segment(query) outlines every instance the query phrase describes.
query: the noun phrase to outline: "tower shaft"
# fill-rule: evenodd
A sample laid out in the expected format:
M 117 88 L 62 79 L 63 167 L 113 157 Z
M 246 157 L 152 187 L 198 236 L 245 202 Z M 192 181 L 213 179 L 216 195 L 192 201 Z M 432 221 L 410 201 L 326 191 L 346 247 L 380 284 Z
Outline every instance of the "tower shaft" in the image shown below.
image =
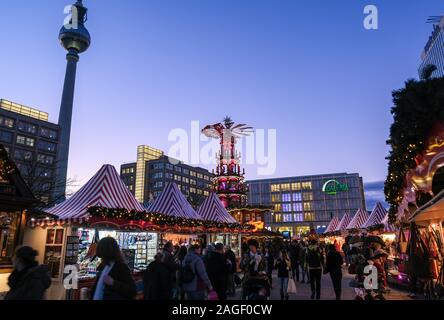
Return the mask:
M 67 61 L 66 72 L 65 77 L 62 97 L 58 123 L 61 128 L 61 134 L 59 142 L 59 149 L 57 155 L 57 191 L 56 199 L 64 196 L 66 192 L 67 173 L 69 153 L 70 140 L 72 116 L 74 95 L 76 75 L 77 63 L 79 61 L 79 57 L 75 49 L 70 49 L 66 57 Z

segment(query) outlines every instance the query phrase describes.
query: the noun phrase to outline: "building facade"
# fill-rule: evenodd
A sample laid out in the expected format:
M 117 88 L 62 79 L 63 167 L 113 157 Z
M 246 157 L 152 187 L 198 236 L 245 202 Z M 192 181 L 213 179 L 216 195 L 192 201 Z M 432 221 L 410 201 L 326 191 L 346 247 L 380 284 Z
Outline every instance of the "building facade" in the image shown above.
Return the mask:
M 169 157 L 163 155 L 162 151 L 145 146 L 138 146 L 138 153 L 137 162 L 129 163 L 121 165 L 120 174 L 122 179 L 127 187 L 135 196 L 138 201 L 142 203 L 146 203 L 155 199 L 160 193 L 168 182 L 175 182 L 184 195 L 196 201 L 200 201 L 207 196 L 212 189 L 212 178 L 215 176 L 207 170 L 199 167 L 193 167 L 178 161 L 171 162 Z
M 36 196 L 36 197 L 45 202 L 50 200 L 53 196 L 56 181 L 57 157 L 60 129 L 58 125 L 48 121 L 49 117 L 47 113 L 22 105 L 6 100 L 0 98 L 0 143 L 3 144 L 10 157 L 14 160 L 24 179 Z
M 306 233 L 312 229 L 321 230 L 327 226 L 333 216 L 337 215 L 340 219 L 346 213 L 353 214 L 360 208 L 366 209 L 365 204 L 363 182 L 359 174 L 337 173 L 339 174 L 331 174 L 268 179 L 247 181 L 248 187 L 248 205 L 253 205 L 273 206 L 273 214 L 265 219 L 266 226 L 273 231 L 280 232 L 290 236 Z
M 432 73 L 432 77 L 444 77 L 444 17 L 441 17 L 440 21 L 433 26 L 433 31 L 421 55 L 421 59 L 422 61 L 418 70 L 419 76 L 422 77 L 423 71 L 428 65 L 434 65 L 437 69 Z

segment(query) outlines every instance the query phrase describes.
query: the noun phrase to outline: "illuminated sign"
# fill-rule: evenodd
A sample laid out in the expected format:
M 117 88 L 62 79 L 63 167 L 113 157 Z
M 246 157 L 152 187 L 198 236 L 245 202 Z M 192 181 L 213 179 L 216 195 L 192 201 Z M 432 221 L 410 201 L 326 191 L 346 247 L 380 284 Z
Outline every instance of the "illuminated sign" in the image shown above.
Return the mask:
M 325 182 L 322 188 L 322 191 L 330 195 L 335 195 L 339 192 L 348 191 L 348 185 L 340 182 L 336 180 L 329 180 Z

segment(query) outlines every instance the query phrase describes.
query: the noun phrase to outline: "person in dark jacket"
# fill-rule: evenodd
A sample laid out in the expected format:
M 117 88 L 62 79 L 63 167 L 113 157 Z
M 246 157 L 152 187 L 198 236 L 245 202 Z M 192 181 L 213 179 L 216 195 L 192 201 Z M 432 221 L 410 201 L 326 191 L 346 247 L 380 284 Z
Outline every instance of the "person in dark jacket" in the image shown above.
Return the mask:
M 271 248 L 267 246 L 266 248 L 265 246 L 265 252 L 264 257 L 266 261 L 266 268 L 268 280 L 270 284 L 271 287 L 272 285 L 272 276 L 274 268 L 274 263 L 275 261 L 274 256 L 270 249 Z
M 136 285 L 129 268 L 125 261 L 118 245 L 115 239 L 111 237 L 105 237 L 98 242 L 96 252 L 97 256 L 103 260 L 97 270 L 96 282 L 95 283 L 92 290 L 92 300 L 130 300 L 134 299 L 137 293 Z
M 176 271 L 178 270 L 178 266 L 173 255 L 174 249 L 173 243 L 169 240 L 164 246 L 162 251 L 163 257 L 163 262 L 166 266 L 168 269 L 170 277 L 170 284 L 171 290 L 170 299 L 172 299 L 176 294 Z
M 229 262 L 229 272 L 227 276 L 227 291 L 229 295 L 234 295 L 235 293 L 235 289 L 234 276 L 237 272 L 237 267 L 236 256 L 234 252 L 231 248 L 230 246 L 226 246 L 225 256 Z
M 289 257 L 290 257 L 291 265 L 291 270 L 293 278 L 294 280 L 299 282 L 299 248 L 300 250 L 299 244 L 295 241 L 293 241 L 290 246 Z
M 164 301 L 170 299 L 171 287 L 170 277 L 168 269 L 163 262 L 163 255 L 159 253 L 155 255 L 155 260 L 149 264 L 143 275 L 144 293 L 144 300 L 157 300 Z
M 279 252 L 279 257 L 276 259 L 275 266 L 278 272 L 278 276 L 280 283 L 280 290 L 281 300 L 288 300 L 289 298 L 288 291 L 287 293 L 289 278 L 289 273 L 291 270 L 291 261 L 288 256 L 285 250 L 281 250 L 280 254 Z
M 340 253 L 336 249 L 335 245 L 330 244 L 328 248 L 328 252 L 326 258 L 326 270 L 330 275 L 335 293 L 336 297 L 336 301 L 341 299 L 342 267 L 344 262 L 342 257 Z
M 306 262 L 308 267 L 311 289 L 311 299 L 315 298 L 319 301 L 321 294 L 321 283 L 322 271 L 324 264 L 324 259 L 323 252 L 319 246 L 317 240 L 313 238 L 309 241 L 309 245 L 307 249 L 306 256 Z
M 180 282 L 180 267 L 188 251 L 186 246 L 182 245 L 178 250 L 175 256 L 175 260 L 177 268 L 176 273 L 175 281 L 176 287 L 176 296 L 175 298 L 179 300 L 184 300 L 185 298 L 185 293 L 182 289 Z
M 206 271 L 205 266 L 203 260 L 201 256 L 201 249 L 199 245 L 191 245 L 188 250 L 188 252 L 182 264 L 182 268 L 189 266 L 194 276 L 192 280 L 186 283 L 181 284 L 185 292 L 187 300 L 205 300 L 205 291 L 207 288 L 209 292 L 213 291 L 213 287 Z
M 49 268 L 45 265 L 38 265 L 38 263 L 35 259 L 39 252 L 28 246 L 23 246 L 16 249 L 13 259 L 14 270 L 8 278 L 8 286 L 10 287 L 10 291 L 6 295 L 4 299 L 7 300 L 43 300 L 45 292 L 51 285 L 51 279 L 49 273 Z
M 226 300 L 226 295 L 227 287 L 226 278 L 230 271 L 230 264 L 224 254 L 224 247 L 222 243 L 217 243 L 215 246 L 215 250 L 208 256 L 206 264 L 207 270 L 208 275 L 211 283 L 218 296 L 219 300 L 223 301 Z

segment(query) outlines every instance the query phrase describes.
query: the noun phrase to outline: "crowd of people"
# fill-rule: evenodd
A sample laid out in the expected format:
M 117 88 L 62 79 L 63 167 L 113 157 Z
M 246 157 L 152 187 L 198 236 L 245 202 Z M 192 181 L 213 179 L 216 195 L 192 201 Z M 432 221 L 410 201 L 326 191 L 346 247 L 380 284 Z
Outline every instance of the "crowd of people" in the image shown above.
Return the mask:
M 220 243 L 211 244 L 203 248 L 198 244 L 186 246 L 175 246 L 168 241 L 156 255 L 143 274 L 143 295 L 145 300 L 225 300 L 229 297 L 253 300 L 263 300 L 269 297 L 273 284 L 279 288 L 281 300 L 289 300 L 295 283 L 310 284 L 311 299 L 321 299 L 321 279 L 323 274 L 329 274 L 332 282 L 336 298 L 341 299 L 342 290 L 341 285 L 344 265 L 348 266 L 348 273 L 356 275 L 357 282 L 361 284 L 364 280 L 364 267 L 372 263 L 378 271 L 378 283 L 382 289 L 387 285 L 385 266 L 387 254 L 376 241 L 366 244 L 365 240 L 345 243 L 341 250 L 336 243 L 332 244 L 320 243 L 316 237 L 312 237 L 307 240 L 295 240 L 275 246 L 268 242 L 260 244 L 256 239 L 250 239 L 245 245 L 239 261 L 231 248 Z M 99 241 L 96 248 L 96 256 L 102 260 L 98 268 L 95 281 L 89 295 L 91 300 L 112 300 L 135 299 L 137 294 L 137 288 L 132 274 L 115 239 L 107 236 Z M 10 276 L 8 283 L 11 289 L 6 296 L 6 300 L 42 299 L 51 282 L 47 267 L 36 262 L 37 252 L 29 247 L 19 247 L 14 257 L 14 270 Z M 273 283 L 273 273 L 277 274 L 278 284 Z M 240 296 L 235 296 L 237 286 L 241 287 Z

